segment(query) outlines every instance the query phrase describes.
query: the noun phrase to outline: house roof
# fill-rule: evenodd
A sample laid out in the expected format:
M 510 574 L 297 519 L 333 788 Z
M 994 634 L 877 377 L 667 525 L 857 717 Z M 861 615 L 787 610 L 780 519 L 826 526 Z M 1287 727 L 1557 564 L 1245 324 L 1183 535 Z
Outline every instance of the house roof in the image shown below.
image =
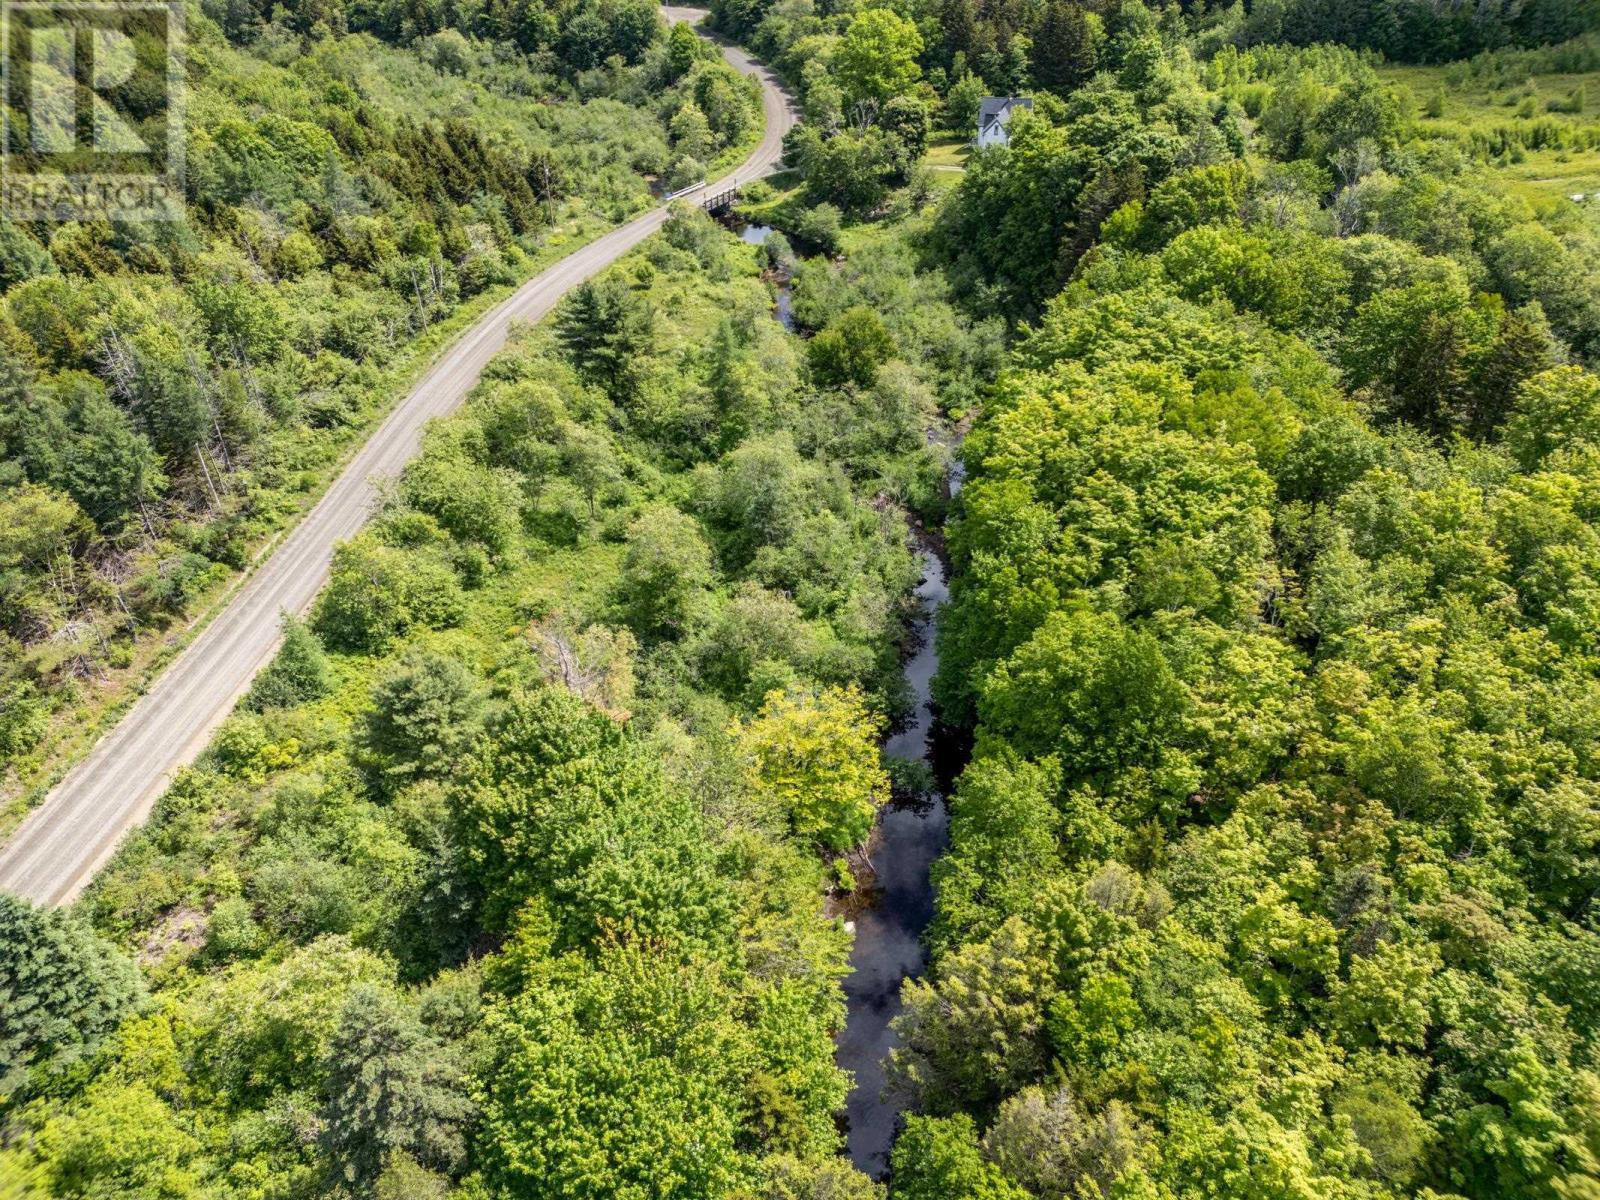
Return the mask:
M 1000 119 L 1014 107 L 1020 107 L 1032 110 L 1033 100 L 1028 97 L 985 97 L 980 100 L 979 113 L 980 128 L 994 120 Z

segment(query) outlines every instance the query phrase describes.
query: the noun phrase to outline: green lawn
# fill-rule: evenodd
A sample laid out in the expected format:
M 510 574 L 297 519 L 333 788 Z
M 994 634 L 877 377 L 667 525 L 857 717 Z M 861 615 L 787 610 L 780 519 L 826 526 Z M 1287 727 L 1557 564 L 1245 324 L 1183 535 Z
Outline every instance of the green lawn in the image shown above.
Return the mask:
M 930 139 L 929 149 L 923 160 L 925 165 L 936 169 L 936 173 L 949 173 L 948 168 L 964 170 L 971 148 L 971 140 L 953 135 Z

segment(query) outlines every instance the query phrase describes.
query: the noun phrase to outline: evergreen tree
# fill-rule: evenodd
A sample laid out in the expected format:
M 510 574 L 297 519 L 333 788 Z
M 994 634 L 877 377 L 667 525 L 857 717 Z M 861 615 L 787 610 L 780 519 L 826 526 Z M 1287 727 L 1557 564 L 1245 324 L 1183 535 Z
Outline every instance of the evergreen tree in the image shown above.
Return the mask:
M 636 359 L 647 352 L 653 336 L 653 315 L 646 301 L 633 295 L 625 282 L 613 275 L 598 281 L 586 281 L 574 290 L 557 317 L 557 338 L 581 375 L 616 392 L 627 387 Z
M 8 221 L 0 224 L 0 292 L 23 280 L 54 271 L 55 265 L 48 251 L 20 228 Z
M 465 1155 L 463 1128 L 473 1108 L 463 1089 L 462 1070 L 452 1049 L 439 1043 L 402 1001 L 371 985 L 356 988 L 347 999 L 329 1050 L 322 1142 L 341 1180 L 363 1192 L 369 1190 L 396 1158 L 404 1154 L 413 1165 L 448 1172 L 458 1168 Z
M 66 414 L 75 434 L 63 457 L 61 486 L 73 496 L 101 529 L 112 533 L 127 525 L 163 492 L 168 482 L 155 451 L 146 437 L 134 429 L 127 415 L 94 386 L 75 388 Z
M 364 747 L 384 779 L 394 784 L 420 778 L 441 778 L 455 770 L 481 728 L 485 701 L 470 670 L 456 658 L 430 651 L 408 653 L 392 674 L 380 681 L 373 693 L 374 706 L 368 715 L 363 734 Z
M 15 1091 L 33 1066 L 66 1064 L 92 1051 L 139 999 L 143 991 L 132 963 L 67 911 L 37 908 L 15 896 L 0 892 L 0 1021 L 0 1098 Z
M 1032 48 L 1032 70 L 1035 81 L 1044 88 L 1063 94 L 1087 81 L 1095 72 L 1097 64 L 1097 47 L 1093 28 L 1082 8 L 1071 0 L 1052 0 L 1035 36 Z
M 1517 391 L 1525 381 L 1556 364 L 1559 347 L 1537 302 L 1507 314 L 1493 344 L 1484 355 L 1470 381 L 1470 407 L 1469 432 L 1478 437 L 1486 437 L 1499 427 L 1511 410 Z
M 328 660 L 320 641 L 304 621 L 286 613 L 283 618 L 283 642 L 273 661 L 256 679 L 247 698 L 246 707 L 255 710 L 291 707 L 325 695 L 332 690 L 334 680 Z

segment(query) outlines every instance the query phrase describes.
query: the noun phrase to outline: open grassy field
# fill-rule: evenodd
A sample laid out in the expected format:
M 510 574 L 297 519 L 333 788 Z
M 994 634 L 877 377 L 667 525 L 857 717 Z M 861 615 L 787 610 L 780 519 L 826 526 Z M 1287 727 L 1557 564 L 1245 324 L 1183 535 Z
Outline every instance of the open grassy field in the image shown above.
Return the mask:
M 1413 119 L 1420 134 L 1452 140 L 1495 169 L 1509 190 L 1537 205 L 1563 203 L 1570 195 L 1600 193 L 1600 72 L 1535 74 L 1520 72 L 1474 70 L 1471 63 L 1443 66 L 1382 67 L 1380 75 L 1410 98 Z M 1600 200 L 1584 202 L 1600 218 Z
M 1497 170 L 1509 190 L 1533 202 L 1558 201 L 1577 194 L 1593 197 L 1600 192 L 1600 149 L 1580 152 L 1538 151 L 1528 153 L 1524 161 L 1509 163 Z M 1589 199 L 1584 202 L 1584 207 L 1595 219 L 1600 220 L 1600 201 Z

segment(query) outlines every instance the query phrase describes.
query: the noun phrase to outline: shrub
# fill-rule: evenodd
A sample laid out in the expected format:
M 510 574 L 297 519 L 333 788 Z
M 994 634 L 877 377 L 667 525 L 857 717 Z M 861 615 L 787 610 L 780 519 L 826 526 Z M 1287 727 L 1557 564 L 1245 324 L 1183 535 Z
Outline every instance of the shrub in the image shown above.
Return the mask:
M 328 694 L 333 685 L 333 676 L 321 642 L 305 622 L 289 614 L 283 616 L 283 642 L 273 661 L 256 679 L 243 706 L 251 711 L 291 707 Z
M 347 649 L 377 651 L 415 627 L 438 628 L 458 623 L 465 610 L 459 583 L 450 569 L 430 555 L 401 551 L 382 544 L 370 535 L 361 535 L 335 549 L 331 578 L 316 607 L 312 624 L 328 643 Z
M 828 203 L 821 203 L 806 209 L 794 220 L 791 232 L 797 239 L 813 248 L 816 252 L 831 256 L 839 253 L 841 233 L 841 213 L 837 207 Z

